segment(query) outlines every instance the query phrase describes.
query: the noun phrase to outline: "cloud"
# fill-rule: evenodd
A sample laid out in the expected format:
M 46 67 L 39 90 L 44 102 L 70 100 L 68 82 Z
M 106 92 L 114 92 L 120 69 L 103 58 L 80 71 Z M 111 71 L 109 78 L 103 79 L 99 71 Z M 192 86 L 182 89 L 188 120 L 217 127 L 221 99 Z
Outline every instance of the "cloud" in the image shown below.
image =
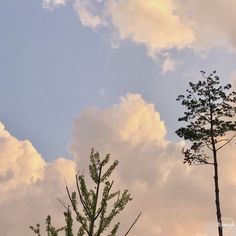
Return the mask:
M 99 88 L 98 92 L 100 96 L 101 95 L 103 97 L 106 95 L 105 90 L 104 88 Z
M 182 164 L 181 145 L 177 143 L 172 143 L 165 139 L 165 125 L 153 105 L 144 101 L 140 95 L 130 94 L 121 99 L 120 103 L 109 108 L 102 110 L 95 108 L 87 108 L 78 118 L 75 124 L 74 139 L 70 149 L 76 158 L 78 168 L 82 168 L 86 167 L 90 148 L 93 147 L 103 155 L 110 153 L 113 159 L 119 159 L 120 163 L 115 178 L 118 188 L 128 188 L 132 194 L 134 201 L 128 206 L 121 219 L 123 232 L 127 229 L 139 211 L 143 211 L 142 217 L 133 230 L 132 235 L 140 236 L 147 235 L 153 236 L 160 235 L 167 235 L 184 236 L 190 235 L 197 236 L 201 235 L 212 236 L 216 234 L 215 219 L 213 179 L 213 171 L 210 166 L 199 167 L 195 166 L 191 167 Z M 236 221 L 236 214 L 232 207 L 235 203 L 236 186 L 234 170 L 236 165 L 236 161 L 233 155 L 235 147 L 230 145 L 221 158 L 227 158 L 227 161 L 220 160 L 220 173 L 221 177 L 220 181 L 222 193 L 222 206 L 225 217 L 230 218 Z M 227 234 L 230 236 L 235 235 L 236 229 L 234 228 Z
M 80 0 L 71 0 L 74 8 L 79 16 L 82 25 L 95 29 L 102 26 L 108 28 L 113 39 L 112 46 L 114 42 L 125 40 L 127 39 L 137 44 L 141 44 L 146 46 L 148 53 L 153 55 L 157 52 L 173 48 L 183 48 L 189 45 L 193 42 L 194 38 L 193 32 L 190 26 L 191 26 L 185 19 L 175 13 L 175 2 L 172 0 L 148 0 L 144 1 L 140 0 L 122 0 L 116 1 L 108 0 L 102 1 Z M 44 0 L 44 6 L 46 6 L 50 9 L 54 6 L 66 3 L 65 0 L 49 1 Z
M 175 7 L 172 0 L 163 1 L 149 0 L 145 1 L 139 0 L 122 0 L 120 1 L 108 1 L 107 10 L 111 16 L 113 25 L 118 32 L 121 40 L 128 39 L 138 44 L 144 44 L 149 51 L 153 52 L 164 49 L 177 48 L 182 48 L 188 46 L 193 41 L 194 37 L 190 25 L 179 16 L 174 13 Z
M 110 1 L 112 0 L 94 2 L 89 0 L 75 0 L 75 9 L 80 17 L 81 23 L 85 26 L 91 27 L 93 30 L 99 26 L 104 26 L 108 28 L 113 36 L 110 38 L 114 38 L 114 42 L 125 40 L 127 39 L 137 44 L 141 44 L 145 45 L 150 55 L 154 55 L 155 53 L 165 49 L 176 48 L 182 48 L 188 46 L 194 39 L 193 33 L 190 26 L 187 21 L 178 16 L 174 13 L 175 7 L 172 0 L 164 1 L 148 0 L 144 1 L 140 0 L 130 0 Z M 97 11 L 97 15 L 93 15 L 92 11 Z
M 66 5 L 67 1 L 68 0 L 43 0 L 43 7 L 49 10 L 53 10 L 55 7 L 60 6 Z
M 20 141 L 15 138 L 8 133 L 5 129 L 4 125 L 0 123 L 0 157 L 1 161 L 0 170 L 0 180 L 1 186 L 0 190 L 1 200 L 8 196 L 9 191 L 18 187 L 23 188 L 43 178 L 45 167 L 45 162 L 29 141 Z
M 0 223 L 1 233 L 6 236 L 19 235 L 29 236 L 33 234 L 29 229 L 29 225 L 35 224 L 39 222 L 43 224 L 48 213 L 54 215 L 55 223 L 59 226 L 62 222 L 63 217 L 61 213 L 63 210 L 58 203 L 57 198 L 66 199 L 64 177 L 70 187 L 74 181 L 75 167 L 74 162 L 60 157 L 51 163 L 47 163 L 41 156 L 33 146 L 30 141 L 22 141 L 17 139 L 7 132 L 3 124 L 0 124 L 0 158 L 1 162 L 0 169 L 0 211 L 1 209 Z
M 236 17 L 235 13 L 236 7 L 236 2 L 233 0 L 223 1 L 225 0 L 213 1 L 215 0 L 203 1 L 204 0 L 196 1 L 191 0 L 189 1 L 177 0 L 178 5 L 177 14 L 185 17 L 189 19 L 192 23 L 192 28 L 195 33 L 195 41 L 192 47 L 205 48 L 211 48 L 219 46 L 223 46 L 227 48 L 235 48 L 236 44 L 236 32 L 234 24 Z M 224 15 L 224 17 L 221 16 Z
M 117 45 L 124 40 L 129 40 L 138 45 L 146 46 L 147 54 L 153 58 L 167 52 L 171 49 L 184 49 L 189 48 L 198 53 L 205 54 L 215 47 L 223 47 L 229 50 L 235 50 L 236 46 L 236 34 L 235 25 L 236 17 L 235 13 L 236 7 L 236 2 L 233 0 L 224 1 L 224 0 L 215 1 L 211 0 L 207 1 L 201 0 L 197 1 L 191 0 L 187 1 L 183 0 L 107 0 L 100 1 L 85 0 L 73 0 L 69 1 L 73 6 L 79 16 L 82 25 L 98 30 L 104 28 L 107 33 L 112 45 Z M 43 6 L 50 9 L 58 5 L 64 5 L 68 2 L 64 0 L 44 0 Z
M 164 60 L 163 64 L 162 65 L 162 73 L 165 74 L 168 72 L 172 71 L 174 70 L 176 66 L 176 62 L 168 55 L 170 54 L 167 54 L 165 59 Z
M 102 18 L 98 15 L 94 15 L 92 11 L 94 7 L 89 0 L 76 0 L 74 4 L 74 8 L 79 16 L 80 20 L 82 25 L 95 29 L 103 25 L 104 24 Z
M 121 103 L 117 104 L 106 110 L 99 110 L 95 108 L 91 108 L 87 109 L 82 113 L 77 121 L 75 138 L 76 136 L 79 140 L 79 137 L 83 136 L 83 139 L 89 141 L 91 138 L 91 133 L 97 134 L 95 136 L 96 143 L 91 143 L 90 145 L 97 147 L 101 146 L 102 148 L 105 143 L 110 143 L 108 140 L 120 142 L 124 142 L 128 141 L 134 145 L 144 142 L 155 142 L 164 143 L 164 138 L 166 131 L 164 124 L 160 117 L 159 113 L 155 113 L 155 109 L 153 104 L 148 104 L 142 99 L 140 95 L 136 94 L 131 94 L 126 97 L 121 99 Z M 106 138 L 101 132 L 106 129 L 109 132 Z M 77 147 L 77 143 L 71 148 L 77 150 L 81 144 Z M 99 125 L 95 126 L 93 125 L 98 123 L 97 117 L 99 117 Z M 93 130 L 89 131 L 89 127 L 93 127 Z M 86 152 L 90 150 L 91 146 L 89 146 Z

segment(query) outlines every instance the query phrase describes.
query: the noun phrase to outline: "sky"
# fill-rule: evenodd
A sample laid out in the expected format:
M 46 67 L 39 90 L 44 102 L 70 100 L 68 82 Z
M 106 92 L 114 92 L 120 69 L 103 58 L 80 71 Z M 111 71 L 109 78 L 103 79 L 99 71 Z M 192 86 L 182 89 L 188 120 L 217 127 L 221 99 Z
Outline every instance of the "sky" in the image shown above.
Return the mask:
M 204 70 L 209 73 L 215 69 L 223 83 L 232 83 L 236 89 L 236 35 L 235 20 L 236 1 L 232 0 L 203 1 L 165 0 L 13 0 L 0 2 L 0 151 L 0 180 L 1 184 L 0 193 L 0 227 L 5 236 L 20 235 L 28 236 L 33 234 L 28 230 L 28 225 L 43 222 L 47 214 L 53 214 L 56 224 L 62 224 L 62 209 L 56 198 L 66 199 L 64 178 L 73 189 L 75 170 L 86 169 L 89 154 L 92 147 L 103 155 L 110 153 L 112 157 L 120 161 L 115 177 L 118 186 L 129 189 L 134 199 L 121 216 L 123 233 L 141 209 L 144 213 L 131 235 L 170 236 L 211 236 L 216 234 L 212 171 L 208 168 L 189 167 L 182 164 L 181 148 L 183 144 L 174 132 L 180 125 L 177 120 L 183 111 L 175 99 L 178 95 L 184 93 L 189 81 L 196 81 L 201 78 L 200 71 Z M 235 205 L 236 179 L 234 172 L 236 161 L 233 156 L 236 147 L 231 145 L 221 154 L 229 160 L 221 163 L 223 212 L 226 222 L 232 220 L 236 223 L 236 211 L 231 207 Z M 226 236 L 236 235 L 236 226 L 227 232 Z

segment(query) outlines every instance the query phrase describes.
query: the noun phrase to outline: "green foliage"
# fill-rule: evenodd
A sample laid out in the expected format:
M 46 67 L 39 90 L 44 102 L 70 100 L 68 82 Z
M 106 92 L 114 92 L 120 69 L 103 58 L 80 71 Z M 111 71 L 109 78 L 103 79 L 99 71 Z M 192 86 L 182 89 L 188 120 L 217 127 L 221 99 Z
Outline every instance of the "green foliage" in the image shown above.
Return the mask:
M 120 191 L 111 192 L 113 181 L 108 180 L 114 170 L 118 166 L 118 161 L 114 161 L 106 170 L 104 170 L 110 159 L 109 153 L 103 160 L 101 160 L 98 152 L 96 152 L 92 149 L 90 157 L 90 163 L 89 168 L 90 176 L 96 186 L 92 189 L 88 190 L 85 179 L 85 176 L 82 174 L 76 176 L 77 193 L 73 191 L 71 195 L 67 187 L 67 192 L 72 204 L 73 209 L 77 216 L 77 220 L 81 225 L 79 231 L 79 235 L 99 236 L 107 230 L 114 218 L 116 216 L 122 211 L 130 200 L 132 200 L 127 189 L 121 195 Z M 116 223 L 111 231 L 110 235 L 115 236 L 119 227 L 120 223 Z M 83 213 L 78 210 L 78 202 L 82 203 Z M 112 203 L 110 208 L 108 207 L 108 203 Z
M 77 191 L 70 192 L 66 185 L 66 189 L 73 211 L 76 217 L 76 220 L 79 224 L 79 228 L 76 236 L 82 236 L 86 235 L 91 236 L 100 236 L 106 232 L 114 219 L 125 207 L 132 199 L 127 189 L 121 193 L 120 190 L 111 192 L 114 181 L 109 181 L 109 178 L 118 164 L 117 160 L 112 163 L 109 167 L 106 167 L 110 159 L 110 154 L 106 155 L 104 159 L 101 160 L 98 152 L 96 152 L 92 149 L 90 156 L 89 173 L 94 185 L 92 189 L 88 189 L 84 174 L 80 174 L 76 175 L 76 183 Z M 51 218 L 49 215 L 46 221 L 46 231 L 49 236 L 57 236 L 59 232 L 64 230 L 66 236 L 74 236 L 73 231 L 73 224 L 72 213 L 69 207 L 68 207 L 66 212 L 64 212 L 66 226 L 56 229 L 51 225 Z M 108 236 L 116 236 L 120 225 L 120 221 L 112 227 Z M 40 225 L 36 225 L 36 228 L 30 226 L 34 233 L 40 236 Z
M 41 236 L 40 231 L 40 224 L 37 224 L 36 227 L 30 226 L 30 229 L 36 234 L 38 235 L 36 236 Z
M 58 236 L 58 234 L 59 232 L 64 230 L 67 227 L 63 227 L 56 229 L 56 228 L 52 226 L 51 221 L 51 217 L 49 214 L 46 219 L 46 228 L 47 236 Z M 36 227 L 30 226 L 30 228 L 33 232 L 39 236 L 41 236 L 40 231 L 40 226 L 41 225 L 37 224 Z M 66 236 L 70 236 L 68 235 L 66 234 Z M 69 235 L 72 236 L 74 235 Z
M 51 225 L 51 217 L 49 214 L 46 220 L 46 231 L 48 234 L 48 236 L 57 236 L 59 232 L 65 229 L 65 227 L 60 227 L 62 228 L 57 229 Z
M 65 236 L 74 236 L 73 233 L 73 223 L 72 214 L 70 210 L 70 208 L 68 205 L 68 210 L 65 212 L 64 213 L 66 223 L 66 227 L 64 227 L 65 231 Z
M 178 136 L 190 141 L 192 144 L 190 148 L 183 151 L 185 158 L 183 163 L 194 164 L 210 164 L 209 159 L 210 157 L 205 153 L 205 148 L 216 151 L 216 152 L 232 140 L 236 136 L 233 134 L 230 138 L 227 136 L 228 132 L 236 132 L 236 122 L 232 119 L 236 113 L 236 109 L 235 105 L 236 101 L 236 92 L 230 92 L 231 86 L 229 83 L 224 86 L 220 85 L 218 76 L 217 76 L 215 71 L 207 77 L 205 72 L 201 71 L 203 79 L 196 83 L 190 82 L 189 84 L 190 88 L 186 90 L 187 95 L 179 95 L 176 101 L 181 101 L 181 103 L 186 109 L 184 116 L 178 119 L 178 121 L 183 121 L 188 124 L 184 127 L 179 128 L 176 132 Z

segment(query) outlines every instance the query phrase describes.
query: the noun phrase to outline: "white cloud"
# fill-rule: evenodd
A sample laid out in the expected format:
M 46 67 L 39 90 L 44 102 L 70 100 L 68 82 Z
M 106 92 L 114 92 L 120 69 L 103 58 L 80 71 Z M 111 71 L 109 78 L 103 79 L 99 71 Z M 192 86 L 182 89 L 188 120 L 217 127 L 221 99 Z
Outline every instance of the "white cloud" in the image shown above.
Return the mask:
M 172 71 L 174 70 L 176 66 L 176 62 L 168 55 L 167 54 L 162 65 L 162 73 L 165 74 L 168 72 Z
M 92 11 L 93 7 L 93 6 L 89 0 L 76 0 L 74 4 L 74 7 L 77 13 L 78 14 L 82 25 L 95 29 L 103 25 L 104 24 L 101 17 L 98 15 L 94 15 Z
M 118 31 L 121 39 L 129 39 L 134 42 L 144 44 L 149 51 L 153 52 L 171 48 L 191 48 L 194 50 L 208 50 L 215 47 L 224 47 L 235 50 L 236 44 L 236 31 L 234 25 L 236 18 L 235 12 L 236 8 L 236 2 L 233 0 L 226 1 L 222 0 L 217 1 L 211 0 L 207 1 L 201 0 L 200 1 L 170 0 L 165 1 L 159 0 L 149 0 L 145 1 L 137 0 L 121 0 L 117 1 L 107 1 L 107 9 L 112 19 L 112 24 Z
M 70 187 L 74 181 L 75 167 L 74 162 L 60 157 L 51 163 L 46 163 L 39 153 L 35 149 L 29 141 L 24 141 L 18 140 L 5 130 L 3 124 L 0 124 L 0 158 L 1 162 L 0 169 L 0 208 L 1 212 L 0 221 L 1 234 L 5 236 L 20 235 L 29 236 L 33 234 L 29 229 L 29 225 L 35 224 L 39 222 L 44 222 L 47 214 L 53 214 L 55 222 L 58 226 L 62 223 L 63 215 L 61 214 L 63 210 L 58 203 L 57 198 L 65 198 L 65 186 L 64 177 Z
M 194 39 L 193 33 L 188 22 L 186 22 L 179 16 L 175 14 L 175 6 L 172 0 L 163 1 L 151 0 L 141 1 L 143 0 L 122 0 L 118 1 L 108 1 L 107 10 L 111 17 L 113 26 L 119 33 L 120 39 L 129 39 L 134 42 L 140 44 L 144 44 L 148 50 L 154 52 L 159 50 L 173 48 L 173 47 L 180 48 L 188 46 Z
M 53 10 L 55 7 L 60 6 L 66 5 L 66 4 L 68 0 L 43 0 L 43 7 L 49 10 Z
M 134 145 L 144 142 L 152 142 L 165 143 L 164 139 L 166 132 L 164 123 L 161 119 L 159 113 L 155 113 L 155 109 L 153 104 L 149 104 L 144 101 L 140 95 L 135 94 L 131 94 L 126 97 L 121 99 L 121 103 L 113 106 L 105 111 L 92 108 L 86 109 L 81 115 L 77 122 L 78 124 L 76 127 L 76 137 L 80 138 L 83 133 L 83 139 L 89 141 L 91 138 L 91 132 L 96 133 L 95 137 L 96 143 L 93 143 L 94 140 L 91 140 L 92 143 L 90 145 L 97 147 L 101 146 L 102 148 L 105 143 L 110 143 L 109 139 L 110 140 L 115 140 L 118 142 L 124 142 L 124 143 L 128 141 Z M 109 126 L 109 133 L 106 138 L 102 135 L 103 129 L 108 129 Z M 74 147 L 75 149 L 79 148 L 76 143 Z M 91 146 L 87 148 L 86 153 L 90 150 Z M 94 130 L 89 131 L 90 125 Z M 98 121 L 99 125 L 93 127 Z M 99 121 L 96 120 L 99 116 Z M 87 134 L 84 133 L 88 130 Z
M 214 47 L 224 47 L 230 50 L 235 50 L 236 46 L 236 34 L 235 25 L 236 17 L 235 13 L 236 9 L 236 4 L 235 0 L 221 0 L 217 1 L 211 0 L 207 1 L 201 0 L 197 1 L 191 0 L 187 1 L 183 0 L 107 0 L 100 1 L 85 0 L 70 0 L 79 16 L 82 25 L 95 29 L 106 27 L 112 45 L 119 45 L 119 41 L 128 40 L 136 44 L 145 46 L 148 55 L 155 59 L 155 55 L 159 55 L 173 48 L 178 49 L 189 48 L 195 51 L 204 54 Z M 44 0 L 43 5 L 50 9 L 58 5 L 65 5 L 67 0 Z
M 153 54 L 163 49 L 167 49 L 175 47 L 178 48 L 182 48 L 188 46 L 194 39 L 193 33 L 188 22 L 181 17 L 175 14 L 175 5 L 173 0 L 148 0 L 144 1 L 140 0 L 125 0 L 113 1 L 109 0 L 103 1 L 79 0 L 71 0 L 74 7 L 79 16 L 82 25 L 95 29 L 102 26 L 107 27 L 110 31 L 112 35 L 116 35 L 117 39 L 114 41 L 128 39 L 136 43 L 145 45 L 150 55 Z M 62 0 L 55 1 L 48 1 L 43 4 L 51 8 L 55 5 L 64 4 L 66 3 Z
M 103 98 L 105 95 L 105 89 L 104 88 L 100 88 L 98 91 L 98 92 Z
M 0 123 L 0 157 L 1 161 L 0 170 L 0 184 L 1 182 L 0 194 L 1 196 L 0 201 L 8 196 L 9 191 L 18 187 L 23 188 L 43 178 L 45 166 L 45 162 L 29 141 L 20 141 L 15 138 L 8 133 L 5 129 L 4 125 Z

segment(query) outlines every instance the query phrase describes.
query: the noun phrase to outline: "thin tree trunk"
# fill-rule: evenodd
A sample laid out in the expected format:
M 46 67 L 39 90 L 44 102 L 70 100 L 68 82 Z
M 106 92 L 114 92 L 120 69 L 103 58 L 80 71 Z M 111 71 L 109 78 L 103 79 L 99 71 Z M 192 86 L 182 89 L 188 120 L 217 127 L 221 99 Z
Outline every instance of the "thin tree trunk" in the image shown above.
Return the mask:
M 213 114 L 212 101 L 210 96 L 209 94 L 209 98 L 210 116 L 210 121 L 211 139 L 212 149 L 213 153 L 214 165 L 214 178 L 215 194 L 215 198 L 216 212 L 218 227 L 218 234 L 219 236 L 223 236 L 223 229 L 221 212 L 220 205 L 219 185 L 218 168 L 217 154 L 216 145 L 214 137 L 214 129 L 213 120 L 214 122 Z
M 218 174 L 218 168 L 217 155 L 215 150 L 213 151 L 214 163 L 214 176 L 215 192 L 215 199 L 216 209 L 216 213 L 218 225 L 218 232 L 219 236 L 223 236 L 223 230 L 222 219 L 220 205 L 220 198 L 219 191 Z

